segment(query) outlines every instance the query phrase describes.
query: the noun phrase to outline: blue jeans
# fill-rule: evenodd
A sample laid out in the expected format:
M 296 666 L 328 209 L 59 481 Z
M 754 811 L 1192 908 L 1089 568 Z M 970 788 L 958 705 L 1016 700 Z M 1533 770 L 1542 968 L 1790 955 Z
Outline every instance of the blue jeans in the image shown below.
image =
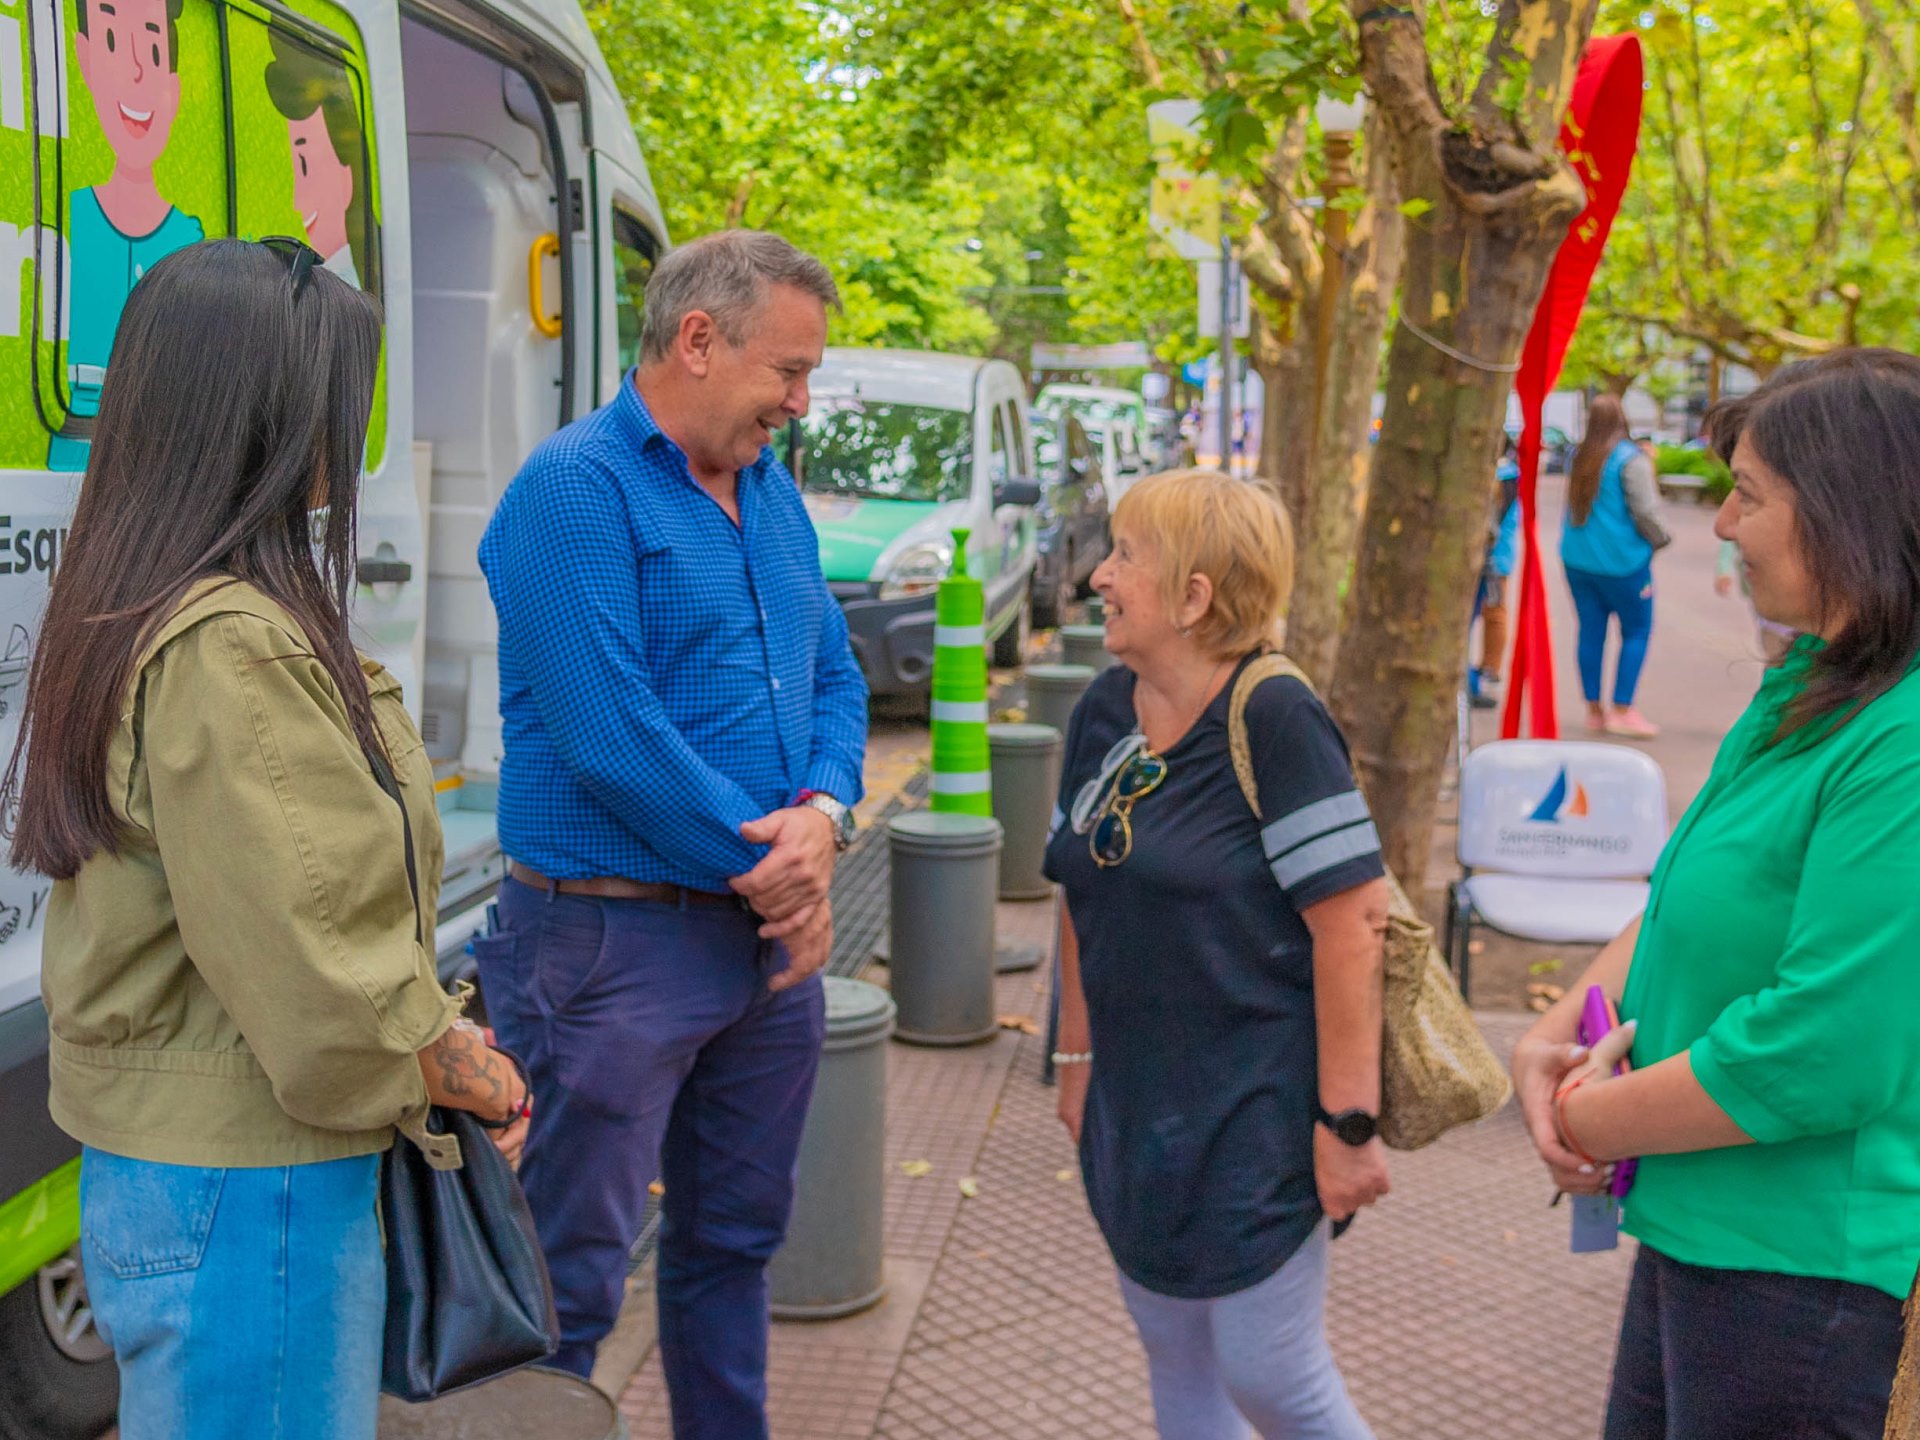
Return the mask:
M 1120 1287 L 1146 1351 L 1157 1429 L 1164 1440 L 1244 1440 L 1250 1424 L 1257 1435 L 1292 1440 L 1372 1440 L 1372 1433 L 1353 1405 L 1328 1345 L 1324 1324 L 1329 1228 L 1324 1222 L 1274 1274 L 1242 1291 L 1211 1300 L 1181 1299 L 1150 1292 L 1122 1274 Z
M 387 1281 L 377 1211 L 380 1156 L 266 1168 L 207 1168 L 134 1160 L 87 1148 L 81 1171 L 82 1250 L 91 1301 L 101 1332 L 114 1349 L 121 1376 L 120 1440 L 375 1440 Z
M 1625 1307 L 1604 1431 L 1605 1440 L 1879 1440 L 1884 1430 L 1902 1338 L 1902 1305 L 1894 1296 L 1853 1282 L 1752 1271 L 1724 1270 L 1686 1264 L 1641 1245 Z
M 652 1180 L 664 1182 L 658 1265 L 659 1342 L 677 1439 L 756 1440 L 766 1436 L 765 1373 L 769 1318 L 766 1265 L 785 1238 L 798 1148 L 824 1036 L 824 996 L 817 978 L 772 995 L 766 981 L 786 963 L 783 947 L 758 939 L 756 918 L 740 909 L 694 908 L 551 893 L 507 880 L 496 904 L 494 932 L 474 942 L 489 1015 L 502 1041 L 525 1060 L 534 1092 L 533 1117 L 520 1175 L 553 1277 L 563 1345 L 552 1363 L 584 1376 L 618 1315 Z
M 1578 661 L 1584 698 L 1591 705 L 1602 699 L 1604 654 L 1610 621 L 1617 618 L 1621 633 L 1621 649 L 1615 676 L 1613 703 L 1622 709 L 1632 706 L 1647 650 L 1653 622 L 1653 582 L 1649 564 L 1626 576 L 1604 576 L 1566 566 L 1566 575 L 1578 618 Z

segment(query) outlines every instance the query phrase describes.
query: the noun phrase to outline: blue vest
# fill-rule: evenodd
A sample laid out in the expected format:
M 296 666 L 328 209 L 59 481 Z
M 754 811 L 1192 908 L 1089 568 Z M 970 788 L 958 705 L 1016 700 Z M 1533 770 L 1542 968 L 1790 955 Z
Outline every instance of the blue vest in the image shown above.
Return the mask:
M 1561 560 L 1566 568 L 1604 576 L 1633 575 L 1649 565 L 1654 551 L 1635 526 L 1625 498 L 1624 473 L 1627 464 L 1641 452 L 1631 439 L 1618 442 L 1604 463 L 1598 491 L 1584 524 L 1573 524 L 1570 510 L 1564 519 L 1560 547 Z

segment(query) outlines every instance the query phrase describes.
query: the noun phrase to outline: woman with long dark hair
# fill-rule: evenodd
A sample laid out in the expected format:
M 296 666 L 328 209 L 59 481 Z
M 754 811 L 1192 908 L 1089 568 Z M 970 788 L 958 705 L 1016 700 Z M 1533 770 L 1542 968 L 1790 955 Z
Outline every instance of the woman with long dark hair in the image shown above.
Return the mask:
M 357 489 L 380 344 L 379 308 L 298 243 L 216 240 L 159 261 L 132 291 L 118 334 L 78 507 L 41 631 L 8 784 L 20 805 L 11 863 L 53 877 L 42 955 L 54 1119 L 82 1143 L 82 1247 L 94 1311 L 120 1362 L 122 1440 L 373 1440 L 386 1288 L 376 1198 L 379 1157 L 399 1129 L 425 1143 L 429 1103 L 465 1108 L 498 1125 L 509 1154 L 524 1134 L 524 1087 L 437 983 L 431 944 L 442 855 L 430 767 L 391 675 L 356 653 L 348 630 Z
M 1671 540 L 1658 517 L 1657 479 L 1652 462 L 1630 436 L 1624 410 L 1619 398 L 1604 393 L 1591 403 L 1585 435 L 1572 460 L 1560 552 L 1579 621 L 1578 660 L 1589 730 L 1635 739 L 1653 739 L 1660 731 L 1637 710 L 1635 699 L 1653 623 L 1652 555 Z M 1616 620 L 1622 636 L 1610 707 L 1603 698 L 1604 658 L 1609 627 Z
M 1625 1203 L 1625 1227 L 1641 1240 L 1623 1322 L 1605 1432 L 1607 1440 L 1771 1440 L 1784 1435 L 1879 1440 L 1901 1345 L 1901 1307 L 1920 1260 L 1920 972 L 1913 959 L 1920 928 L 1920 602 L 1920 358 L 1885 350 L 1847 350 L 1793 367 L 1709 417 L 1715 445 L 1730 448 L 1735 488 L 1716 517 L 1716 534 L 1738 544 L 1757 613 L 1801 634 L 1732 731 L 1656 868 L 1648 908 L 1515 1048 L 1514 1076 L 1532 1138 L 1561 1190 L 1596 1191 L 1623 1157 L 1642 1156 Z M 1576 1021 L 1588 985 L 1601 985 L 1629 1024 L 1588 1055 L 1574 1046 Z M 1630 1048 L 1633 1070 L 1616 1077 L 1611 1062 Z

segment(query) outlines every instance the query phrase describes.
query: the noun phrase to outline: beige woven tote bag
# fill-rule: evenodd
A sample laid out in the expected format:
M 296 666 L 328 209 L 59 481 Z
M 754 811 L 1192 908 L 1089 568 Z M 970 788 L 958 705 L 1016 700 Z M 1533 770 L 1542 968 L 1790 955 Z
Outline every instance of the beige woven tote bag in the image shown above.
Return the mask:
M 1388 1146 L 1405 1151 L 1424 1147 L 1450 1128 L 1478 1121 L 1499 1109 L 1511 1093 L 1507 1074 L 1482 1037 L 1434 942 L 1432 929 L 1420 917 L 1395 877 L 1386 875 L 1391 897 L 1385 944 L 1384 1035 L 1382 1049 L 1382 1110 L 1378 1131 Z M 1262 818 L 1245 721 L 1245 708 L 1255 689 L 1267 679 L 1290 675 L 1312 690 L 1310 679 L 1285 655 L 1270 652 L 1256 657 L 1241 673 L 1230 696 L 1229 725 L 1230 751 L 1238 782 L 1257 819 Z

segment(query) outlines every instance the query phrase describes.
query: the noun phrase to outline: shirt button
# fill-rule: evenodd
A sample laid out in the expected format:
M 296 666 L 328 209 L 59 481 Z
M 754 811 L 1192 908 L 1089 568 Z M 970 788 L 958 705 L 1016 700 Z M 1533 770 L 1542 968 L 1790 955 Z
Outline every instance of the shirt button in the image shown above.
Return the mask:
M 777 677 L 772 679 L 771 686 L 774 691 L 779 691 L 781 688 L 781 682 Z

